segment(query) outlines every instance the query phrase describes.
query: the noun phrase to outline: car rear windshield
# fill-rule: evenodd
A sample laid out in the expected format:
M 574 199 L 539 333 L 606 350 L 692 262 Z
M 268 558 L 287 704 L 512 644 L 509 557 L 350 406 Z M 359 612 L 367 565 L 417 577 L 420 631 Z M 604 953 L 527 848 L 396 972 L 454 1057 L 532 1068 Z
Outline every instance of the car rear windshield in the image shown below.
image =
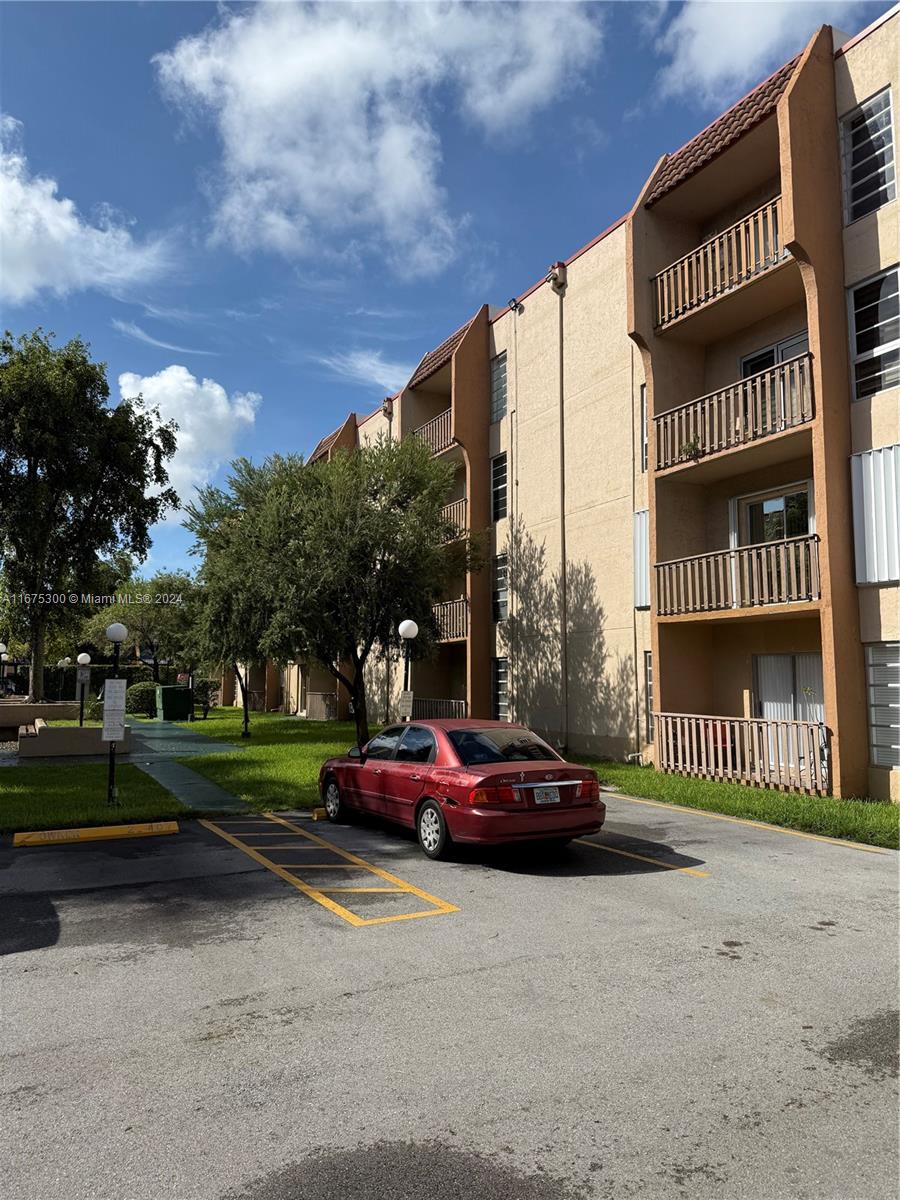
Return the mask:
M 559 756 L 544 742 L 529 730 L 512 728 L 449 730 L 451 742 L 464 765 L 534 761 L 558 760 Z

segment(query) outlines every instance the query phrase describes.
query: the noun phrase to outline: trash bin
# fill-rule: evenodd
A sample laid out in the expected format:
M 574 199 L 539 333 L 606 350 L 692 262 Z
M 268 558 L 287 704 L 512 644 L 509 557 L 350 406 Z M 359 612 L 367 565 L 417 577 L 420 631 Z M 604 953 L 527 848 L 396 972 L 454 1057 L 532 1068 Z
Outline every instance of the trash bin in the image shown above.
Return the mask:
M 184 686 L 166 686 L 158 685 L 156 689 L 156 712 L 158 720 L 179 721 L 189 720 L 193 707 L 193 694 L 191 688 Z

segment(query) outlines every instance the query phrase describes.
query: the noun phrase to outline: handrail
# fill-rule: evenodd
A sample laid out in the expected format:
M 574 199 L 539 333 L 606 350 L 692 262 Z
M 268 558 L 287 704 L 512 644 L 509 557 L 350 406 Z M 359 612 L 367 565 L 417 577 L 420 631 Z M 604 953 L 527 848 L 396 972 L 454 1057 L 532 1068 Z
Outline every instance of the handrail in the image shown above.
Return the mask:
M 431 447 L 432 453 L 438 453 L 452 444 L 451 427 L 451 417 L 452 409 L 448 408 L 412 431 L 413 435 L 422 439 Z
M 761 543 L 655 563 L 657 616 L 670 616 L 818 600 L 821 594 L 818 553 L 818 537 L 814 534 Z
M 805 534 L 782 540 L 744 545 L 691 555 L 669 560 L 661 560 L 654 564 L 658 567 L 680 564 L 700 559 L 707 559 L 738 552 L 797 543 L 809 540 L 818 541 L 818 536 L 814 534 Z

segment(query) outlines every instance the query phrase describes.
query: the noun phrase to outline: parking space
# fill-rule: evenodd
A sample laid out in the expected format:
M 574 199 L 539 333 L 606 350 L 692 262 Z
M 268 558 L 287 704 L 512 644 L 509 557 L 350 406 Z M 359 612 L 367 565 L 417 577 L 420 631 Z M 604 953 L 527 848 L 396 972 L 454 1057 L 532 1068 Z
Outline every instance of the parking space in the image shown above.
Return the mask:
M 604 832 L 552 853 L 537 845 L 491 851 L 461 850 L 448 863 L 426 860 L 411 836 L 373 822 L 331 827 L 297 812 L 185 823 L 175 838 L 0 850 L 5 1039 L 3 1063 L 9 1190 L 22 1200 L 136 1200 L 168 1194 L 182 1200 L 364 1200 L 383 1195 L 440 1200 L 472 1195 L 500 1200 L 588 1200 L 638 1196 L 879 1200 L 896 1192 L 897 855 L 611 795 Z

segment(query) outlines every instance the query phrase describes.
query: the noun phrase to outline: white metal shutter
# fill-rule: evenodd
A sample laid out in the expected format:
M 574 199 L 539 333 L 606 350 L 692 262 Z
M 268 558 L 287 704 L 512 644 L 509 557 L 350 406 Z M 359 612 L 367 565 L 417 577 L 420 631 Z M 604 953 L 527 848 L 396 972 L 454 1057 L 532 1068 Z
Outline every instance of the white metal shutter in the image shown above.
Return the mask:
M 634 608 L 649 608 L 650 604 L 649 526 L 649 510 L 634 511 L 633 538 L 634 587 Z
M 866 646 L 866 653 L 871 763 L 876 766 L 900 768 L 900 642 L 892 642 Z
M 868 584 L 900 580 L 900 444 L 851 455 L 854 534 L 857 584 Z

